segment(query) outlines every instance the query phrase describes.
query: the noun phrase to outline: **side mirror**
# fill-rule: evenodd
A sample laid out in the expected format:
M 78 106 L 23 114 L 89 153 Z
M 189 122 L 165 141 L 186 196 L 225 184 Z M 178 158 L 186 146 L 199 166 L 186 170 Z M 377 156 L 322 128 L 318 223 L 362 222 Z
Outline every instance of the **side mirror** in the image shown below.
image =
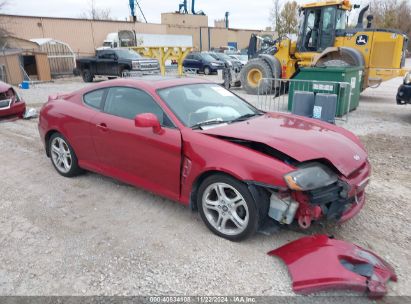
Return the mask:
M 155 115 L 151 113 L 144 113 L 142 114 L 136 115 L 135 120 L 135 126 L 141 128 L 152 128 L 154 133 L 159 134 L 161 134 L 163 130 L 162 129 L 161 125 L 156 115 Z

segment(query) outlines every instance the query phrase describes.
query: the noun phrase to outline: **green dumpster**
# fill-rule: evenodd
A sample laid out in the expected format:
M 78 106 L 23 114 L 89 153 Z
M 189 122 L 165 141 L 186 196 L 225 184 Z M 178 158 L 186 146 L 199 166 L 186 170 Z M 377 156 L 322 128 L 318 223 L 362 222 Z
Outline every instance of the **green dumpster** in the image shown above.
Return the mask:
M 348 109 L 348 103 L 350 103 L 349 111 L 355 110 L 358 107 L 361 89 L 363 71 L 363 67 L 308 67 L 304 68 L 301 68 L 297 75 L 293 77 L 296 81 L 291 80 L 289 88 L 288 105 L 288 110 L 291 111 L 293 101 L 294 91 L 307 91 L 317 93 L 322 93 L 337 94 L 337 107 L 336 116 L 340 117 L 346 114 Z M 340 84 L 341 82 L 350 84 L 351 88 L 351 101 L 350 98 L 350 89 L 348 85 Z

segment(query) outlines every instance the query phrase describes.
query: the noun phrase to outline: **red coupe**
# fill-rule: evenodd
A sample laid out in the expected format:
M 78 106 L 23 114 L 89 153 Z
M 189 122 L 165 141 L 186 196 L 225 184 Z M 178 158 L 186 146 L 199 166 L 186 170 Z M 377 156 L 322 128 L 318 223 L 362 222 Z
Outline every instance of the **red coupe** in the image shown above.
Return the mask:
M 370 169 L 366 151 L 357 137 L 345 129 L 316 120 L 285 114 L 262 112 L 231 92 L 214 83 L 203 80 L 187 78 L 160 78 L 122 79 L 99 83 L 69 94 L 51 96 L 40 112 L 39 130 L 46 152 L 57 172 L 66 177 L 76 176 L 85 169 L 116 178 L 122 181 L 148 190 L 198 210 L 207 227 L 216 234 L 231 240 L 241 240 L 251 235 L 266 221 L 271 219 L 285 225 L 297 222 L 303 229 L 309 227 L 312 221 L 325 220 L 343 222 L 357 214 L 364 204 L 364 189 L 369 179 Z
M 4 82 L 0 81 L 0 117 L 5 117 L 14 116 L 23 117 L 26 110 L 26 106 L 25 102 L 21 99 L 12 86 Z

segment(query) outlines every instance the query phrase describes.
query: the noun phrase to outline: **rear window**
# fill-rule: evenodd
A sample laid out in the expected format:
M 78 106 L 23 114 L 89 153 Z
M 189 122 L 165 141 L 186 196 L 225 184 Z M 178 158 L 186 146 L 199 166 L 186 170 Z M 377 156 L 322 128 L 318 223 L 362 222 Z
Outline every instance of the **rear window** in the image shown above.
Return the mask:
M 106 89 L 101 89 L 99 90 L 93 91 L 88 93 L 84 95 L 83 99 L 85 103 L 86 104 L 96 109 L 101 109 L 104 96 Z

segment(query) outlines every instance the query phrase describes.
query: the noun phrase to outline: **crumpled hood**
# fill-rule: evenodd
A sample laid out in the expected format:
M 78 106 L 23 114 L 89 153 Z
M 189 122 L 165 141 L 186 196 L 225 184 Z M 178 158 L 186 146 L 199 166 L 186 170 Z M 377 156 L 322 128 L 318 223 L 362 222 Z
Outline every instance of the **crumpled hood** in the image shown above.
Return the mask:
M 274 113 L 268 113 L 259 117 L 250 119 L 245 121 L 201 131 L 205 134 L 245 140 L 263 143 L 287 155 L 300 162 L 319 159 L 326 159 L 336 167 L 344 176 L 348 176 L 364 164 L 367 158 L 367 154 L 356 136 L 344 129 L 327 123 L 293 115 Z

